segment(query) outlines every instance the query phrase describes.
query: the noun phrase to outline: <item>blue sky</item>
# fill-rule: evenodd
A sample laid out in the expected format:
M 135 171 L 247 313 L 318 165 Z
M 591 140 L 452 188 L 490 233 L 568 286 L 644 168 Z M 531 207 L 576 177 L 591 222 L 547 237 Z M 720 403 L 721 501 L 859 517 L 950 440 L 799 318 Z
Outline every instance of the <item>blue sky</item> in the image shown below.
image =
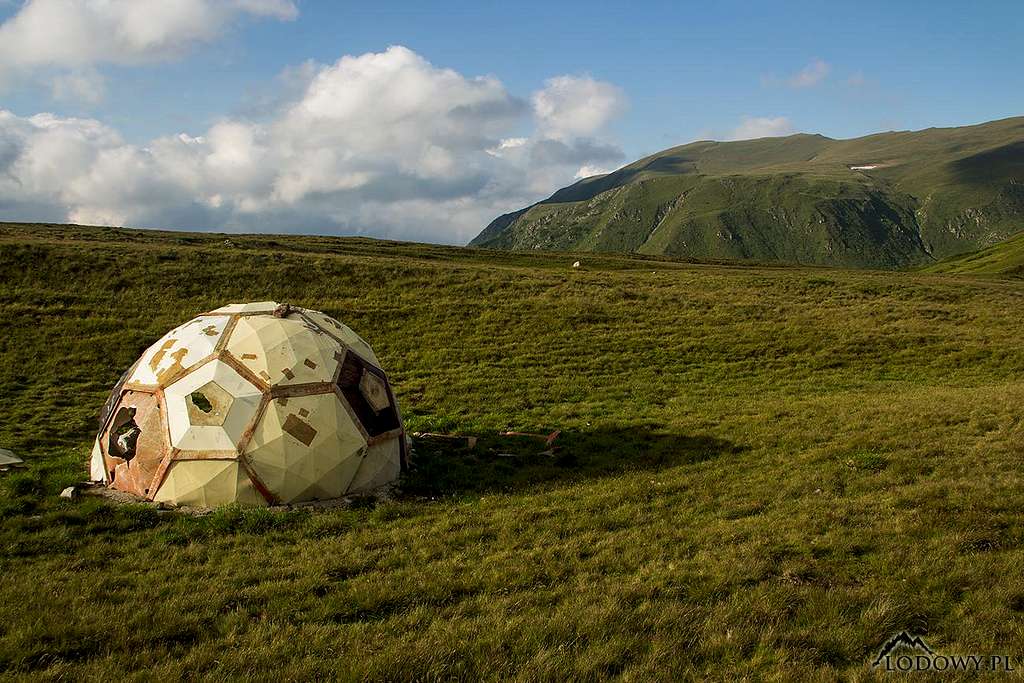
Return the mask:
M 1024 5 L 1018 2 L 961 3 L 935 2 L 615 3 L 349 3 L 277 0 L 168 0 L 154 4 L 151 24 L 140 0 L 131 17 L 88 10 L 89 1 L 36 0 L 0 5 L 0 52 L 0 108 L 11 115 L 9 139 L 37 140 L 43 127 L 33 117 L 46 111 L 62 122 L 90 120 L 103 128 L 83 133 L 97 159 L 121 155 L 152 176 L 150 185 L 125 198 L 101 183 L 93 195 L 112 195 L 95 206 L 32 178 L 38 192 L 0 199 L 0 218 L 103 219 L 168 227 L 354 233 L 436 241 L 464 241 L 490 215 L 542 198 L 582 172 L 605 170 L 666 147 L 696 139 L 742 137 L 805 131 L 846 138 L 883 130 L 970 124 L 1024 113 L 1024 75 L 1019 57 Z M 356 129 L 375 116 L 373 95 L 391 88 L 397 68 L 415 71 L 439 92 L 409 105 L 433 112 L 416 125 L 446 132 L 425 147 L 409 138 L 404 147 L 383 147 L 380 164 L 375 148 L 338 136 L 320 136 L 316 152 L 331 147 L 320 171 L 344 179 L 332 184 L 319 179 L 282 190 L 303 172 L 295 150 L 294 109 L 310 99 L 317 73 L 338 107 L 317 119 Z M 221 186 L 209 158 L 297 165 L 289 178 L 253 178 L 249 187 Z M 436 99 L 459 98 L 509 111 L 465 124 L 453 143 L 447 113 L 434 111 Z M 181 149 L 153 158 L 152 141 L 184 133 L 192 140 L 189 154 L 203 153 L 203 192 L 180 178 L 197 169 L 181 165 Z M 385 54 L 390 45 L 408 49 L 391 57 L 399 66 L 362 63 L 357 70 L 329 71 L 342 58 Z M 404 110 L 393 119 L 385 111 L 380 125 L 400 126 L 420 112 Z M 537 112 L 538 93 L 553 92 L 548 119 Z M 235 126 L 216 150 L 206 148 L 225 122 Z M 80 169 L 88 183 L 100 183 L 96 160 Z M 350 90 L 362 79 L 375 79 L 369 97 Z M 478 77 L 490 77 L 500 91 L 476 92 Z M 152 196 L 174 194 L 175 202 L 150 210 Z M 446 91 L 445 69 L 464 79 Z M 412 168 L 400 160 L 415 155 L 430 160 Z M 358 99 L 365 109 L 353 115 L 343 102 Z M 258 140 L 269 156 L 254 156 L 252 139 Z M 275 202 L 255 201 L 270 191 Z

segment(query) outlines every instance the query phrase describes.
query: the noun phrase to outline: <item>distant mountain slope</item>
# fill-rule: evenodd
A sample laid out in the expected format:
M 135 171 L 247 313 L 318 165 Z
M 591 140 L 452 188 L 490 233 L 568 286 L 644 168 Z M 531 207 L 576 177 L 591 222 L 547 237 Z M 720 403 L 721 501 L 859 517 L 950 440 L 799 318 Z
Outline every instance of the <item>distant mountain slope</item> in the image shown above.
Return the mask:
M 949 258 L 926 268 L 927 272 L 1007 276 L 1012 277 L 1024 277 L 1024 233 L 981 250 Z
M 502 249 L 622 251 L 680 256 L 792 261 L 827 265 L 890 268 L 921 264 L 993 244 L 1024 229 L 1024 116 L 974 126 L 876 134 L 845 141 L 807 134 L 733 142 L 698 142 L 665 150 L 606 175 L 583 179 L 533 206 L 496 218 L 470 245 Z

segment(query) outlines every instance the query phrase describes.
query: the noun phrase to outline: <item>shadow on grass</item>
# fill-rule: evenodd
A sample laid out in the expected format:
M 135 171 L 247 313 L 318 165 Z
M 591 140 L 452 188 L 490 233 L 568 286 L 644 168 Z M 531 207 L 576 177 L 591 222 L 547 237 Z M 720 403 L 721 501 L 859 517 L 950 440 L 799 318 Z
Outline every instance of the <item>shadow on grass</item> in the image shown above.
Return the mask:
M 654 471 L 682 465 L 697 463 L 746 450 L 727 441 L 708 436 L 669 434 L 649 428 L 562 432 L 553 443 L 553 453 L 543 440 L 527 437 L 481 436 L 472 449 L 465 439 L 415 438 L 411 470 L 403 477 L 400 487 L 404 494 L 416 496 L 440 496 L 492 492 L 509 492 L 544 484 L 569 482 L 615 475 L 633 471 Z

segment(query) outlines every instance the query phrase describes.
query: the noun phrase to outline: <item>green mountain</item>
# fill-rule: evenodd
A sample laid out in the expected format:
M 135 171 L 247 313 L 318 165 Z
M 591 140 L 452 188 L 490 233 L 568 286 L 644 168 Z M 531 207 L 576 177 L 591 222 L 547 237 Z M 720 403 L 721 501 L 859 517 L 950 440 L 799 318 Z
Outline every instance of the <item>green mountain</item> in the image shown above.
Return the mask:
M 608 174 L 583 179 L 533 206 L 496 218 L 470 244 L 495 249 L 617 251 L 688 257 L 769 260 L 859 267 L 892 268 L 923 264 L 992 245 L 1024 229 L 1024 116 L 972 126 L 883 133 L 843 141 L 810 134 L 732 142 L 697 142 L 665 150 Z

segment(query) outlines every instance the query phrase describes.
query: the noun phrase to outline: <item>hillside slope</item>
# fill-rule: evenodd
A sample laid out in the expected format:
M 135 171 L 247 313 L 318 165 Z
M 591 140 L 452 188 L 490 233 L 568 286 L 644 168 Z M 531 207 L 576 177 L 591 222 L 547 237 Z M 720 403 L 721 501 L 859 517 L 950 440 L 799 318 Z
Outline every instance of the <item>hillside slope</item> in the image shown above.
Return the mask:
M 806 134 L 735 142 L 697 142 L 659 152 L 607 175 L 586 178 L 525 209 L 498 217 L 470 245 L 504 249 L 620 251 L 677 256 L 792 261 L 812 264 L 888 268 L 920 264 L 988 246 L 1024 230 L 1024 116 L 974 126 L 884 133 L 848 140 Z
M 1009 277 L 1024 277 L 1024 233 L 984 249 L 950 258 L 928 267 L 926 272 L 986 275 Z

